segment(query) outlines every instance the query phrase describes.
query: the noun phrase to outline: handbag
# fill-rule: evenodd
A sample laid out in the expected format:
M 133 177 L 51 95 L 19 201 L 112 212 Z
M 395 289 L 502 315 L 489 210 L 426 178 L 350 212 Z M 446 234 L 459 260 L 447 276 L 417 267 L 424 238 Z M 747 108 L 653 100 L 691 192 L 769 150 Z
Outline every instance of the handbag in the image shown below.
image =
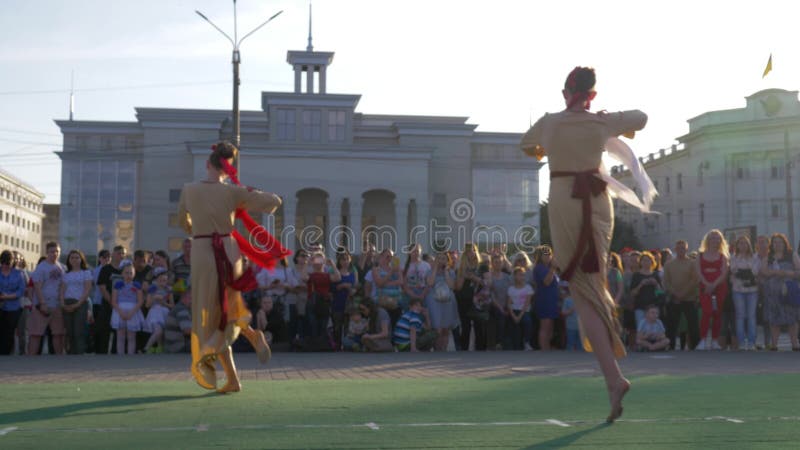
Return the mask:
M 800 283 L 796 280 L 786 280 L 782 288 L 782 299 L 783 303 L 794 306 L 800 307 Z
M 435 283 L 433 293 L 434 299 L 438 302 L 442 303 L 446 303 L 450 301 L 452 293 L 450 289 L 446 283 L 442 281 Z

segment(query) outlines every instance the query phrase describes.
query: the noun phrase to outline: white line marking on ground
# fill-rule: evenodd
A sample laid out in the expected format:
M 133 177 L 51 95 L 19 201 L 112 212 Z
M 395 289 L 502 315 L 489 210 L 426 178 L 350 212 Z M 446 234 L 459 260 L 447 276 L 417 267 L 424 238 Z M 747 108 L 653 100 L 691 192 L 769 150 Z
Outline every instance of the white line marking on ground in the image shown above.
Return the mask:
M 554 419 L 547 419 L 546 422 L 550 424 L 556 425 L 562 427 L 570 427 L 570 425 L 564 422 Z
M 744 423 L 744 421 L 739 419 L 726 417 L 722 416 L 714 416 L 706 418 L 706 420 L 721 420 L 733 423 Z
M 384 423 L 379 426 L 373 422 L 352 424 L 278 424 L 228 425 L 214 425 L 215 430 L 229 431 L 234 430 L 272 430 L 350 428 L 359 429 L 368 428 L 375 431 L 388 428 L 441 427 L 505 427 L 528 426 L 551 426 L 555 425 L 560 427 L 589 426 L 605 423 L 604 420 L 577 419 L 567 420 L 546 419 L 538 421 L 498 422 L 442 422 L 420 423 Z M 104 433 L 180 432 L 187 431 L 208 431 L 211 425 L 204 425 L 157 427 L 119 427 L 97 428 L 27 428 L 11 427 L 0 430 L 0 436 L 14 431 L 22 433 L 61 433 L 65 432 Z M 745 423 L 744 419 L 726 417 L 722 416 L 705 417 L 618 419 L 615 423 L 641 424 L 645 423 L 670 424 L 680 424 L 704 422 L 720 422 Z M 755 417 L 745 418 L 749 422 L 800 422 L 800 416 L 782 417 Z

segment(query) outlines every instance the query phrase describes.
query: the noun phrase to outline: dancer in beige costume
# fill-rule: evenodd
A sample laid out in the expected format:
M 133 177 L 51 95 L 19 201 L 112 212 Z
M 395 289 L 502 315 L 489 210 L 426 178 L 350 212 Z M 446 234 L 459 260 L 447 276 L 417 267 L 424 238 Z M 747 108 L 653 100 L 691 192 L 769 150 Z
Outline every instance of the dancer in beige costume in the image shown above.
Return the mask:
M 538 120 L 523 137 L 521 147 L 526 154 L 540 158 L 547 154 L 551 176 L 549 203 L 549 225 L 554 248 L 563 277 L 568 280 L 581 321 L 584 347 L 595 353 L 605 377 L 611 408 L 607 421 L 612 422 L 622 415 L 622 399 L 631 385 L 621 372 L 615 358 L 625 357 L 625 349 L 620 339 L 614 304 L 606 285 L 605 269 L 608 257 L 614 222 L 612 202 L 604 181 L 598 176 L 605 144 L 607 138 L 633 134 L 644 127 L 648 117 L 639 111 L 590 113 L 588 109 L 594 96 L 595 75 L 593 69 L 577 68 L 568 76 L 563 95 L 568 108 L 560 113 L 547 114 Z
M 273 194 L 223 183 L 226 176 L 222 168 L 221 159 L 232 161 L 238 150 L 229 143 L 221 143 L 217 145 L 206 163 L 207 176 L 205 180 L 184 185 L 181 195 L 178 212 L 181 223 L 187 233 L 194 236 L 191 255 L 192 321 L 191 349 L 192 353 L 192 373 L 199 386 L 208 389 L 216 389 L 216 373 L 214 361 L 219 360 L 226 375 L 226 384 L 217 391 L 223 393 L 240 391 L 241 387 L 232 356 L 231 344 L 241 332 L 255 348 L 260 361 L 265 364 L 270 356 L 270 350 L 262 332 L 254 330 L 249 326 L 251 316 L 242 299 L 240 292 L 226 285 L 227 309 L 227 319 L 223 330 L 219 329 L 222 310 L 218 293 L 218 275 L 212 243 L 215 232 L 222 241 L 227 257 L 231 264 L 234 281 L 243 274 L 243 263 L 238 245 L 230 234 L 234 227 L 234 213 L 237 208 L 272 213 L 281 203 L 280 198 Z

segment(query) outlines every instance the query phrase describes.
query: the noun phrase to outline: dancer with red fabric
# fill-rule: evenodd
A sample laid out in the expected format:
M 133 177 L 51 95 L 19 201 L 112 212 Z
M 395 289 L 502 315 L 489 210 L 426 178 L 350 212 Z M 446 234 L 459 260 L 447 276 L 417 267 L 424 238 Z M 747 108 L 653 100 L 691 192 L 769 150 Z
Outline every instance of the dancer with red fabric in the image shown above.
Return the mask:
M 178 212 L 181 225 L 193 238 L 191 258 L 192 320 L 192 374 L 199 385 L 207 389 L 217 389 L 215 361 L 219 361 L 226 375 L 226 384 L 217 391 L 221 393 L 238 392 L 241 388 L 230 345 L 241 332 L 256 350 L 259 361 L 265 363 L 270 359 L 271 352 L 263 333 L 249 327 L 251 316 L 242 299 L 240 291 L 255 289 L 257 284 L 251 270 L 243 270 L 242 254 L 260 266 L 271 267 L 281 258 L 291 254 L 262 227 L 257 224 L 245 211 L 254 210 L 272 213 L 282 203 L 278 196 L 239 185 L 232 163 L 239 150 L 229 142 L 221 142 L 212 147 L 212 152 L 206 164 L 207 178 L 203 181 L 186 184 L 182 190 Z M 235 217 L 242 219 L 250 235 L 248 239 L 234 229 Z M 223 183 L 229 177 L 236 185 Z M 250 244 L 253 239 L 258 246 Z

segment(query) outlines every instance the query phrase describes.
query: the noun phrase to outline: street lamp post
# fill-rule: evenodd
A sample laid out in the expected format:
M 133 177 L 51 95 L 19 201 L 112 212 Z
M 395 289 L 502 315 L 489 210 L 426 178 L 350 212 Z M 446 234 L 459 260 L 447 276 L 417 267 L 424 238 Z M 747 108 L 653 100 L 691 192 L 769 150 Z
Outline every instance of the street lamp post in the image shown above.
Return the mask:
M 232 107 L 233 123 L 233 132 L 232 141 L 239 149 L 240 141 L 240 121 L 239 98 L 239 87 L 240 83 L 239 70 L 239 66 L 241 62 L 240 51 L 239 49 L 242 42 L 251 35 L 281 14 L 284 11 L 279 11 L 238 40 L 237 14 L 236 11 L 236 0 L 233 0 L 234 12 L 234 38 L 232 38 L 215 24 L 201 12 L 195 9 L 195 12 L 224 36 L 233 46 L 232 54 L 233 76 L 233 103 Z M 239 168 L 239 157 L 236 161 L 237 172 Z

